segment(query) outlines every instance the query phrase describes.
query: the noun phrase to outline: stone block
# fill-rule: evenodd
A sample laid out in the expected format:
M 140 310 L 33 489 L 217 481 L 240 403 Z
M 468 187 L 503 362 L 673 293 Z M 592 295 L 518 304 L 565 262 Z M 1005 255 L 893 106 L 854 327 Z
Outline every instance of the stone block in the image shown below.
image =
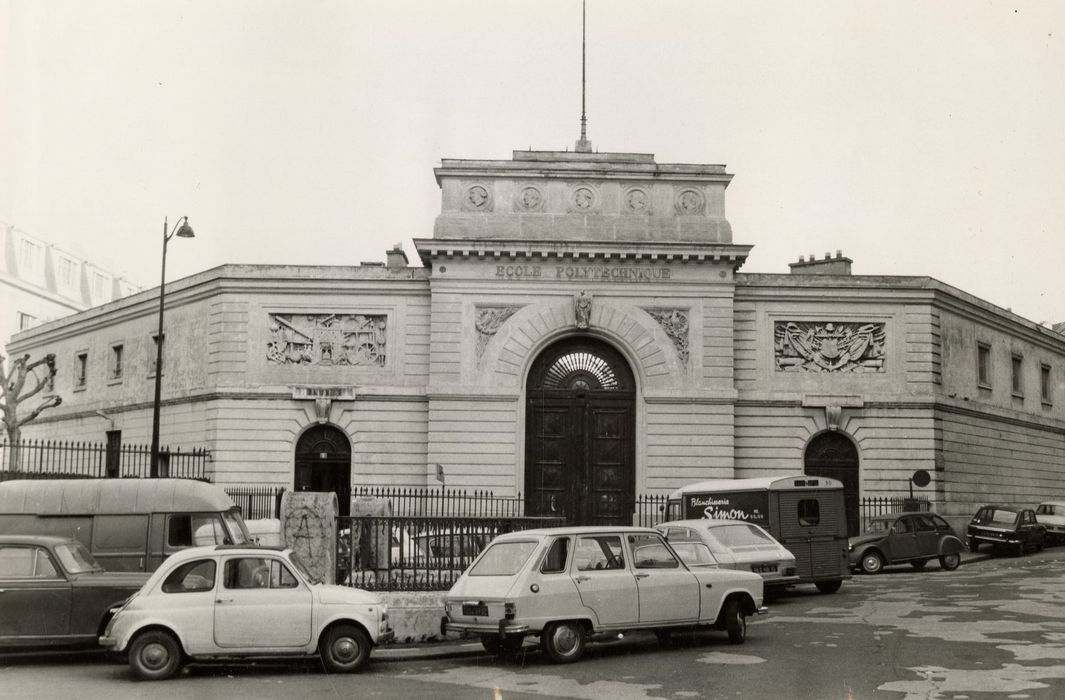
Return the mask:
M 281 504 L 281 538 L 283 543 L 298 553 L 312 575 L 327 583 L 335 583 L 338 500 L 335 492 L 302 492 L 284 491 Z

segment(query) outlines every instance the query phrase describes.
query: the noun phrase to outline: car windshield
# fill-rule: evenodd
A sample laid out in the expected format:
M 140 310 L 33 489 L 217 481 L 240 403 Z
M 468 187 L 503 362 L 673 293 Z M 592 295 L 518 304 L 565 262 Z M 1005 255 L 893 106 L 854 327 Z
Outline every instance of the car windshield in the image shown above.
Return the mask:
M 1018 513 L 1013 511 L 1008 510 L 987 508 L 980 511 L 974 519 L 977 524 L 988 524 L 1002 526 L 1013 526 L 1016 522 L 1018 518 Z
M 313 584 L 318 584 L 322 583 L 321 579 L 312 575 L 298 554 L 294 551 L 289 553 L 289 560 L 303 578 Z
M 491 545 L 469 571 L 469 576 L 510 576 L 516 574 L 529 558 L 538 545 L 536 540 L 523 540 L 497 543 Z
M 55 551 L 63 566 L 69 573 L 78 573 L 99 572 L 104 570 L 96 561 L 90 553 L 81 543 L 57 544 Z
M 1055 505 L 1051 504 L 1040 504 L 1035 512 L 1039 515 L 1055 515 Z
M 686 542 L 672 542 L 670 543 L 676 553 L 687 566 L 692 567 L 716 567 L 717 563 L 707 546 L 701 542 Z
M 251 542 L 252 539 L 246 528 L 245 524 L 239 516 L 232 512 L 225 512 L 223 517 L 232 539 L 232 544 L 243 544 Z
M 712 528 L 712 532 L 727 548 L 750 545 L 762 545 L 776 543 L 773 539 L 763 532 L 747 524 L 738 523 L 734 525 L 729 525 Z

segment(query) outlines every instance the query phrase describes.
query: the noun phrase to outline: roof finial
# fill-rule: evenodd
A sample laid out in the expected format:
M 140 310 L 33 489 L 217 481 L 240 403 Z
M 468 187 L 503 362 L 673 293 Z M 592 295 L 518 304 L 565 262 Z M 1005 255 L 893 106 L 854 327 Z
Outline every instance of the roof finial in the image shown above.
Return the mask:
M 580 139 L 575 143 L 575 152 L 592 153 L 592 147 L 591 143 L 587 138 L 586 128 L 587 124 L 586 109 L 586 4 L 586 0 L 582 0 L 582 108 L 580 121 L 581 125 Z

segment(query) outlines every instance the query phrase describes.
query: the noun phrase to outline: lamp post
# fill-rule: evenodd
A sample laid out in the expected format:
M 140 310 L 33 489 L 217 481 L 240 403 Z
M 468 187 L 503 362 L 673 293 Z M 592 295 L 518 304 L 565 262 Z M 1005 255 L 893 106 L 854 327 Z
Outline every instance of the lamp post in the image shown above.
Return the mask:
M 157 478 L 159 474 L 159 448 L 161 393 L 161 383 L 163 367 L 163 349 L 164 335 L 163 331 L 165 287 L 165 276 L 167 245 L 170 239 L 174 236 L 185 238 L 194 238 L 194 233 L 188 222 L 188 216 L 183 216 L 178 221 L 174 230 L 168 233 L 167 218 L 164 219 L 161 275 L 159 298 L 158 331 L 156 338 L 156 358 L 151 451 L 150 464 L 150 478 Z

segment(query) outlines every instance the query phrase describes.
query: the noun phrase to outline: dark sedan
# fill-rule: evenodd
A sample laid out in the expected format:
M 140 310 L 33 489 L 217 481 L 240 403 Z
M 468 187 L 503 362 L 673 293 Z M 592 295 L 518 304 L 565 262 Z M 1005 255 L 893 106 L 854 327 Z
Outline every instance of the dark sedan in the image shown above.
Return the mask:
M 937 515 L 929 513 L 904 513 L 875 517 L 861 536 L 849 539 L 849 560 L 851 567 L 868 574 L 878 573 L 885 565 L 908 563 L 916 569 L 922 569 L 930 559 L 937 559 L 944 570 L 953 570 L 959 566 L 961 553 L 965 548 L 964 544 L 944 519 Z
M 969 549 L 975 552 L 982 544 L 990 544 L 994 548 L 1005 549 L 1018 556 L 1029 550 L 1042 550 L 1045 544 L 1047 533 L 1046 526 L 1038 522 L 1035 513 L 1032 509 L 1006 505 L 984 505 L 974 515 L 968 527 Z
M 0 540 L 0 648 L 56 646 L 96 645 L 110 617 L 110 611 L 139 589 L 150 575 L 142 572 L 105 572 L 81 542 L 63 537 L 1 535 Z

